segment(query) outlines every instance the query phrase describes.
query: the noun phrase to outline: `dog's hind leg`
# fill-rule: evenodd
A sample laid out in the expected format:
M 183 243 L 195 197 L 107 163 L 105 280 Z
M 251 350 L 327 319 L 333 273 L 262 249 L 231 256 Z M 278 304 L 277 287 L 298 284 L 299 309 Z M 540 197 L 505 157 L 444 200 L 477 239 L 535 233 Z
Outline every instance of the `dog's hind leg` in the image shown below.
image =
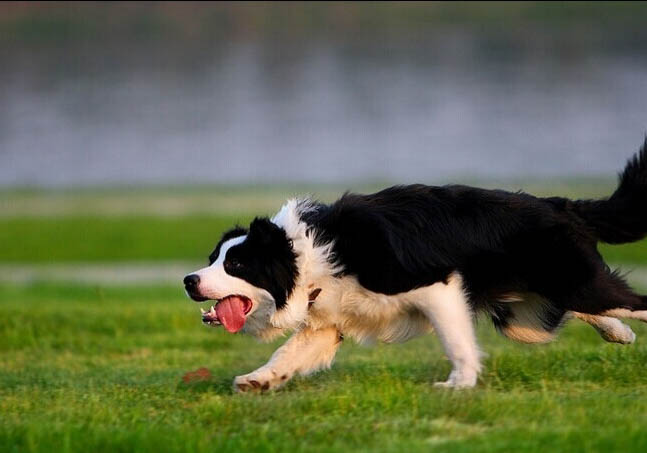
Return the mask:
M 534 293 L 519 294 L 513 302 L 501 301 L 491 307 L 492 321 L 499 332 L 512 340 L 524 343 L 547 343 L 554 339 L 565 318 L 565 311 L 555 306 L 548 300 Z
M 495 325 L 502 334 L 513 340 L 525 343 L 545 343 L 554 339 L 560 326 L 568 319 L 570 314 L 594 327 L 605 341 L 623 344 L 632 344 L 635 340 L 636 336 L 630 327 L 617 319 L 606 316 L 575 312 L 564 313 L 548 301 L 536 294 L 527 293 L 519 296 L 519 301 L 501 303 L 493 307 L 492 318 Z
M 594 326 L 607 341 L 613 341 L 621 343 L 631 343 L 635 338 L 631 329 L 616 318 L 624 318 L 637 319 L 647 323 L 647 297 L 639 295 L 632 291 L 628 284 L 616 273 L 605 269 L 597 272 L 594 278 L 589 282 L 581 287 L 567 298 L 562 299 L 563 305 L 573 312 L 577 317 Z
M 608 310 L 603 313 L 606 316 L 616 318 L 636 319 L 643 322 L 647 322 L 647 309 L 641 310 L 632 310 L 624 308 L 617 308 Z
M 460 274 L 454 272 L 445 283 L 437 283 L 426 288 L 425 298 L 417 303 L 419 308 L 431 322 L 438 336 L 453 367 L 447 381 L 436 383 L 436 386 L 459 388 L 466 388 L 475 386 L 481 368 L 480 361 L 480 353 L 478 349 L 475 336 L 471 311 Z
M 597 315 L 592 315 L 584 313 L 572 312 L 575 317 L 589 324 L 596 329 L 596 330 L 605 341 L 623 344 L 630 344 L 634 342 L 636 337 L 630 326 L 613 317 Z
M 580 313 L 605 316 L 607 317 L 637 319 L 647 323 L 647 297 L 635 293 L 624 280 L 616 273 L 606 270 L 598 272 L 590 282 L 580 288 L 567 299 L 563 300 L 564 304 L 569 310 Z
M 293 334 L 287 342 L 274 352 L 267 364 L 249 374 L 236 377 L 234 381 L 234 389 L 239 392 L 252 391 L 263 391 L 276 388 L 284 384 L 296 374 L 306 375 L 321 369 L 330 367 L 342 339 L 338 330 L 333 327 L 314 330 L 310 328 L 305 328 Z

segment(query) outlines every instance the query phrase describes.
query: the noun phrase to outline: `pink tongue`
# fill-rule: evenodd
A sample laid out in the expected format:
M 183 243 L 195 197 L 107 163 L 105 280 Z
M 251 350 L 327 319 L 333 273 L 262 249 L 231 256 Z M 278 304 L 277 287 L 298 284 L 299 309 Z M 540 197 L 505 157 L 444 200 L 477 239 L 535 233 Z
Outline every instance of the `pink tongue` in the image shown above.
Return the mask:
M 235 333 L 242 329 L 245 323 L 245 303 L 240 297 L 230 296 L 217 304 L 215 308 L 218 318 L 225 328 L 231 333 Z

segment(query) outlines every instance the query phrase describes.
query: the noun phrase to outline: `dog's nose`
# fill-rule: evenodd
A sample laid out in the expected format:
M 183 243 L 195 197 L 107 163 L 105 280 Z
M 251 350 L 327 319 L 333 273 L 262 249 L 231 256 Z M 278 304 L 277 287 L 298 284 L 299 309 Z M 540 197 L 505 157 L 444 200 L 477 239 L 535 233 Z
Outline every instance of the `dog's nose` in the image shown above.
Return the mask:
M 198 285 L 200 281 L 200 277 L 196 274 L 190 274 L 185 277 L 183 281 L 186 288 L 186 289 L 190 290 L 191 289 L 195 289 Z

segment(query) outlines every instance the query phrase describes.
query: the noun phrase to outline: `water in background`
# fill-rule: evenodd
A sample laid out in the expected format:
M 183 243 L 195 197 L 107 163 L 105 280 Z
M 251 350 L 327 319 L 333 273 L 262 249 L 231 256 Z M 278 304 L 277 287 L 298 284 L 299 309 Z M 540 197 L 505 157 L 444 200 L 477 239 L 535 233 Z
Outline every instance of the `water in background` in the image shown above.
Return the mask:
M 597 176 L 614 174 L 639 145 L 647 128 L 647 58 L 641 53 L 545 51 L 486 51 L 468 35 L 455 35 L 440 42 L 431 40 L 381 46 L 349 46 L 316 40 L 306 45 L 245 42 L 189 51 L 181 46 L 106 47 L 101 52 L 78 45 L 59 50 L 22 51 L 0 56 L 0 185 L 56 186 L 107 184 L 243 183 L 290 182 L 341 183 L 376 180 L 431 183 L 467 177 L 490 178 Z

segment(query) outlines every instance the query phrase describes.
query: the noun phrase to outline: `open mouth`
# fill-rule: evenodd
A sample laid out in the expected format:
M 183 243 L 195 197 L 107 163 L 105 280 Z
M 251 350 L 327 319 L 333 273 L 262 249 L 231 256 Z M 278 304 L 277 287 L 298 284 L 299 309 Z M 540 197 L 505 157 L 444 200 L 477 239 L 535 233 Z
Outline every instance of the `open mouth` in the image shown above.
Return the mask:
M 246 316 L 251 310 L 253 306 L 251 299 L 240 295 L 231 295 L 217 301 L 217 303 L 211 307 L 209 311 L 201 310 L 203 323 L 214 326 L 221 325 L 231 333 L 236 333 L 242 329 L 246 320 Z

